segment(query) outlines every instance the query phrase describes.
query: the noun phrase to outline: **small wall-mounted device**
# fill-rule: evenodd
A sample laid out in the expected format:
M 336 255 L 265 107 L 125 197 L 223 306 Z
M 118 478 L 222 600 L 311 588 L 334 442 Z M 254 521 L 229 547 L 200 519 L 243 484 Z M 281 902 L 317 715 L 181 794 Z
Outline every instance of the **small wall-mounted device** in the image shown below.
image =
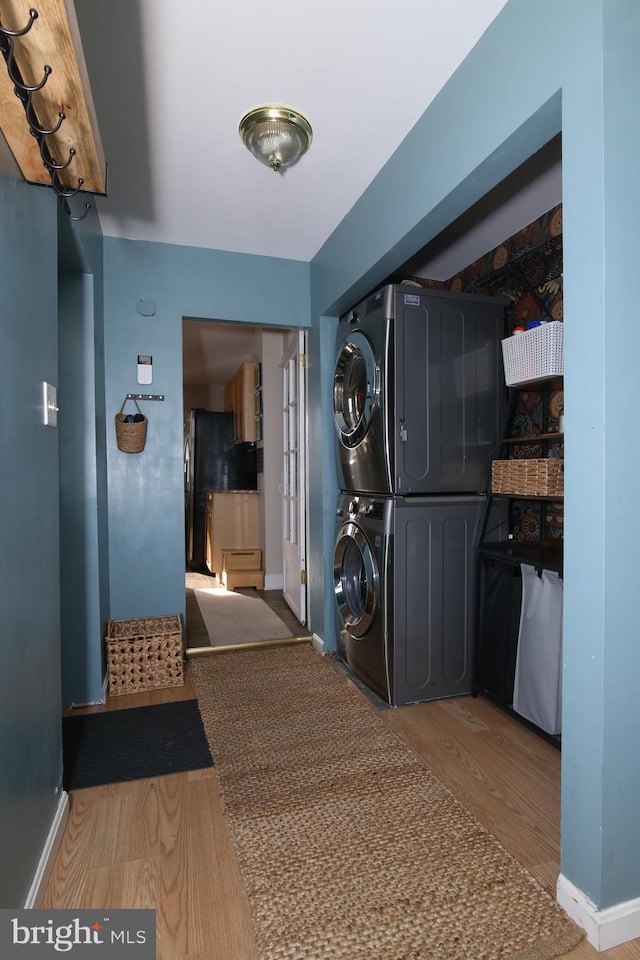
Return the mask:
M 137 307 L 137 311 L 139 315 L 147 317 L 155 316 L 156 312 L 156 303 L 152 300 L 142 299 L 138 301 Z
M 42 397 L 43 405 L 43 421 L 45 426 L 57 427 L 57 416 L 59 409 L 57 403 L 57 388 L 46 382 L 42 382 L 43 393 Z
M 151 384 L 153 379 L 152 356 L 148 355 L 138 355 L 137 362 L 137 382 L 140 384 Z

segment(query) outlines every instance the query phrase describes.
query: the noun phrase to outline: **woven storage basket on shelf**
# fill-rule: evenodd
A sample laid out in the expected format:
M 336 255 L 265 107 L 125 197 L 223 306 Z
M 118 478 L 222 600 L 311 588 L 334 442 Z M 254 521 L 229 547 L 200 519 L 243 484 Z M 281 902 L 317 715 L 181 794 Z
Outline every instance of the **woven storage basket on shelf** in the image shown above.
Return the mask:
M 517 386 L 563 375 L 563 322 L 554 321 L 507 338 L 501 341 L 502 346 L 506 386 Z
M 562 497 L 564 493 L 564 461 L 556 458 L 492 461 L 492 493 L 497 494 L 506 494 L 528 496 L 555 496 Z
M 108 693 L 113 696 L 182 685 L 184 681 L 183 664 L 182 628 L 179 614 L 157 617 L 116 620 L 109 621 L 106 639 L 108 678 Z
M 129 398 L 125 398 L 119 412 L 115 416 L 115 424 L 117 445 L 119 450 L 126 453 L 139 453 L 144 449 L 146 438 L 148 420 L 141 412 L 138 404 L 136 400 L 133 401 L 137 409 L 137 416 L 143 419 L 136 421 L 130 423 L 126 422 L 126 416 L 123 412 L 125 404 Z

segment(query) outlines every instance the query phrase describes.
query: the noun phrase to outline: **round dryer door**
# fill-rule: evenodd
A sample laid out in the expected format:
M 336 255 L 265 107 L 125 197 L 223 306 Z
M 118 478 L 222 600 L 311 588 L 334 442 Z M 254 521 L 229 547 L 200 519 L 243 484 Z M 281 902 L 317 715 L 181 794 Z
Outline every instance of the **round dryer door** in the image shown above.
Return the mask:
M 379 579 L 376 561 L 368 541 L 363 531 L 356 523 L 347 522 L 339 530 L 334 553 L 334 589 L 339 612 L 345 628 L 352 637 L 358 639 L 364 636 L 370 628 L 378 610 L 378 589 Z
M 333 388 L 333 400 L 335 421 L 343 443 L 349 447 L 354 447 L 361 442 L 370 426 L 372 412 L 377 401 L 379 390 L 379 367 L 371 343 L 362 333 L 354 332 L 343 343 L 335 365 Z

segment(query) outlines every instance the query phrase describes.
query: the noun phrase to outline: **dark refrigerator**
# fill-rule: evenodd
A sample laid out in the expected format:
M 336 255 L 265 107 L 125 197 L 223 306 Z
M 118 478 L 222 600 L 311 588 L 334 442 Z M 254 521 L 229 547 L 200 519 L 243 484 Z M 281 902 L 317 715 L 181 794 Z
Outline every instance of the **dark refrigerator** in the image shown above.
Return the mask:
M 208 490 L 257 490 L 257 480 L 255 443 L 234 443 L 233 414 L 202 409 L 193 409 L 190 414 L 188 435 L 185 440 L 184 474 L 185 480 L 185 519 L 186 553 L 189 569 L 206 571 L 205 546 L 206 495 Z

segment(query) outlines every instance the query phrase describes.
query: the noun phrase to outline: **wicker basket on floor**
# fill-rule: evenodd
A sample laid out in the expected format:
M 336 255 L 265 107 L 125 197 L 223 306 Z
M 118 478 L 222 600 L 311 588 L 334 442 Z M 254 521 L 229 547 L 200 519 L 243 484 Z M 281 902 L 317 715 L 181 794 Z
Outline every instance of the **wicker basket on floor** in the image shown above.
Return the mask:
M 179 614 L 157 617 L 116 620 L 109 621 L 106 639 L 109 696 L 114 696 L 182 685 L 184 681 L 182 628 Z
M 564 460 L 556 458 L 539 459 L 505 460 L 492 462 L 492 493 L 499 494 L 520 495 L 524 497 L 536 496 L 562 497 L 564 493 Z

